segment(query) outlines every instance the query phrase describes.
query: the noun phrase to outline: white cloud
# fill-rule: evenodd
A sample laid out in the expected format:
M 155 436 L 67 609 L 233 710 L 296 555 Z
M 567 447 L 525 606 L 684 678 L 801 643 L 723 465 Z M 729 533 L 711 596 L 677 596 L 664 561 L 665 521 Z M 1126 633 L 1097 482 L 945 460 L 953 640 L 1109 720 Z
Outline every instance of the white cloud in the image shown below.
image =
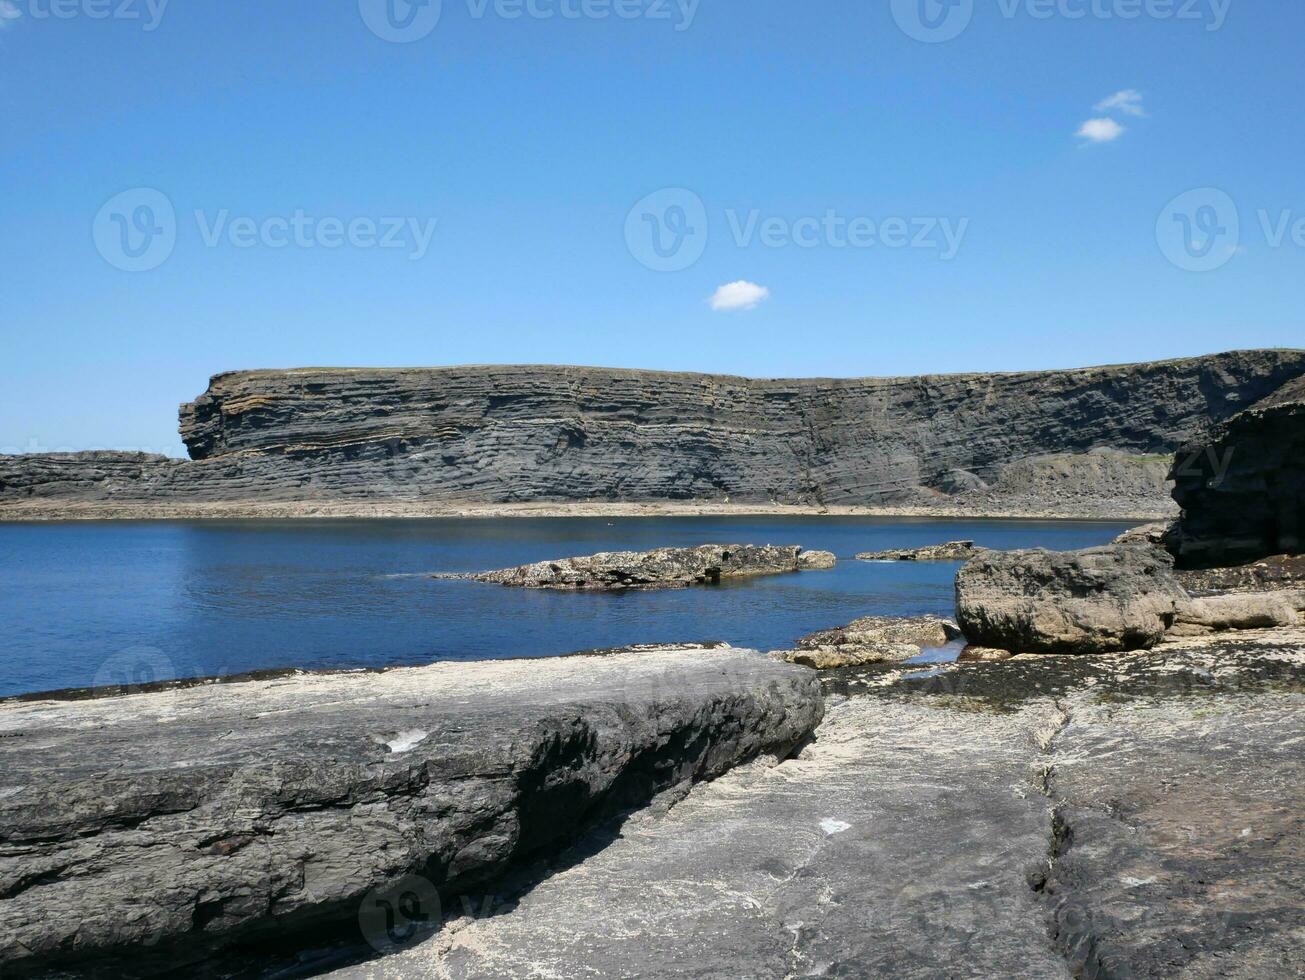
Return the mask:
M 20 17 L 22 13 L 15 4 L 9 0 L 0 0 L 0 30 L 7 26 L 10 22 Z
M 770 292 L 768 288 L 748 281 L 740 280 L 720 286 L 708 301 L 712 309 L 718 311 L 751 310 L 761 302 L 769 298 Z
M 1094 118 L 1086 121 L 1082 124 L 1076 135 L 1085 140 L 1096 143 L 1113 141 L 1119 137 L 1126 129 L 1114 120 L 1109 118 Z
M 1143 96 L 1141 92 L 1135 89 L 1128 89 L 1119 91 L 1098 103 L 1094 107 L 1097 112 L 1108 112 L 1115 111 L 1125 114 L 1140 117 L 1145 116 L 1146 112 L 1142 104 Z

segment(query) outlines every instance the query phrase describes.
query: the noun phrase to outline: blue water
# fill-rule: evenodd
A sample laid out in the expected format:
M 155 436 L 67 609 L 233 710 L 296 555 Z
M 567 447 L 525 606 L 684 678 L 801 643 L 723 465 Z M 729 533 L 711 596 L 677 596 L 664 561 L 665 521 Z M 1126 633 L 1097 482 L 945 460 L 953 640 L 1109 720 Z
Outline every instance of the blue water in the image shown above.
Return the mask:
M 706 518 L 152 522 L 0 524 L 0 696 L 59 688 L 235 673 L 268 668 L 345 668 L 544 655 L 633 643 L 714 640 L 768 650 L 790 647 L 800 635 L 869 614 L 951 614 L 956 564 L 872 563 L 850 560 L 856 552 L 971 538 L 983 546 L 1077 548 L 1107 542 L 1127 524 L 843 518 Z M 600 551 L 713 543 L 793 544 L 832 551 L 842 559 L 836 569 L 754 579 L 710 588 L 616 594 L 558 593 L 426 578 L 421 573 L 486 569 Z

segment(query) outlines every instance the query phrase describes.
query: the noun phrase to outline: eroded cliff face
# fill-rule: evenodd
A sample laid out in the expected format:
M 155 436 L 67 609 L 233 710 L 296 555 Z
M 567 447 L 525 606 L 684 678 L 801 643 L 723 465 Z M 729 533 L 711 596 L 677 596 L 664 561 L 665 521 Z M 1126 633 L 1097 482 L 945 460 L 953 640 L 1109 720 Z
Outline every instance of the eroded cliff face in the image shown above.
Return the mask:
M 91 492 L 117 500 L 206 500 L 667 501 L 704 499 L 818 505 L 870 504 L 932 497 L 1008 481 L 1015 461 L 1050 454 L 1081 454 L 1103 447 L 1140 455 L 1171 453 L 1305 371 L 1305 351 L 1250 351 L 1171 361 L 1068 371 L 856 379 L 756 380 L 726 376 L 572 367 L 473 367 L 430 369 L 308 369 L 236 372 L 215 376 L 207 392 L 181 408 L 181 432 L 194 462 L 152 467 L 144 479 L 103 481 Z M 46 496 L 40 483 L 15 474 L 32 464 L 0 460 L 0 500 Z
M 1182 518 L 1169 543 L 1181 566 L 1196 568 L 1244 563 L 1272 555 L 1305 553 L 1305 378 L 1298 378 L 1214 429 L 1208 442 L 1177 454 L 1172 475 L 1175 482 L 1173 496 L 1183 509 Z

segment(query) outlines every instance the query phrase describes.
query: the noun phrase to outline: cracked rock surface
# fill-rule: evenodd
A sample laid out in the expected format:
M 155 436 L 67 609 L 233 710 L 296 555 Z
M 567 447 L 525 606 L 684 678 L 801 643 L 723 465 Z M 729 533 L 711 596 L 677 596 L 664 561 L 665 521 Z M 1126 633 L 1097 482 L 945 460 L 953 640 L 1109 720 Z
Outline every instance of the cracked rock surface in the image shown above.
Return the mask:
M 363 896 L 415 873 L 450 894 L 496 878 L 530 857 L 558 850 L 594 820 L 721 773 L 762 753 L 785 755 L 819 722 L 823 703 L 815 675 L 748 650 L 646 648 L 634 652 L 528 661 L 449 663 L 380 672 L 309 674 L 185 686 L 110 697 L 0 702 L 0 971 L 6 977 L 67 967 L 76 975 L 135 976 L 180 969 L 193 976 L 216 951 L 264 939 L 288 948 L 309 928 L 356 935 Z
M 610 845 L 577 852 L 524 892 L 477 905 L 493 912 L 455 916 L 437 936 L 396 955 L 337 971 L 335 980 L 522 977 L 1094 977 L 1300 977 L 1305 949 L 1305 630 L 1280 629 L 1167 641 L 1151 651 L 1102 657 L 1023 657 L 998 663 L 952 664 L 919 673 L 879 666 L 822 675 L 834 699 L 812 743 L 783 764 L 745 766 L 694 790 L 668 813 L 639 814 Z

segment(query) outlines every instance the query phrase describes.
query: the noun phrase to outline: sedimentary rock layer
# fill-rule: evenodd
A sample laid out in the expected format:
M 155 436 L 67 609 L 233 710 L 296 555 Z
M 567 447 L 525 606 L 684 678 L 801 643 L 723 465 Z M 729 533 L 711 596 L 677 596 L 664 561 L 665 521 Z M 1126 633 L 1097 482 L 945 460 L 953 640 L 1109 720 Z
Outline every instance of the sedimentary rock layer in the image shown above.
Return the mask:
M 1173 495 L 1183 509 L 1178 531 L 1169 541 L 1181 566 L 1198 568 L 1247 562 L 1273 555 L 1305 553 L 1305 378 L 1299 378 L 1216 428 L 1208 442 L 1178 453 L 1171 476 L 1175 482 Z
M 306 675 L 189 687 L 89 700 L 0 702 L 0 968 L 6 977 L 68 963 L 103 976 L 147 975 L 203 959 L 217 948 L 274 937 L 284 950 L 298 930 L 339 922 L 338 935 L 358 935 L 363 897 L 419 874 L 432 895 L 450 898 L 562 843 L 597 816 L 644 803 L 660 792 L 713 776 L 761 753 L 785 754 L 819 722 L 823 704 L 814 674 L 747 651 L 661 648 L 614 655 L 493 663 L 449 663 L 377 673 Z
M 1155 363 L 1052 372 L 849 379 L 759 380 L 725 376 L 573 367 L 477 367 L 430 369 L 308 369 L 223 373 L 181 411 L 181 432 L 194 460 L 184 465 L 159 462 L 143 478 L 87 481 L 71 471 L 50 482 L 30 477 L 38 463 L 22 456 L 0 459 L 0 502 L 74 496 L 116 501 L 354 501 L 721 500 L 833 505 L 992 496 L 987 483 L 1017 497 L 1021 480 L 1035 496 L 1052 486 L 1062 500 L 1084 479 L 1103 484 L 1087 496 L 1122 492 L 1163 495 L 1149 455 L 1168 454 L 1305 371 L 1305 351 L 1250 351 Z M 1060 462 L 1020 462 L 1059 453 Z M 1118 451 L 1110 457 L 1090 452 L 1104 447 Z

